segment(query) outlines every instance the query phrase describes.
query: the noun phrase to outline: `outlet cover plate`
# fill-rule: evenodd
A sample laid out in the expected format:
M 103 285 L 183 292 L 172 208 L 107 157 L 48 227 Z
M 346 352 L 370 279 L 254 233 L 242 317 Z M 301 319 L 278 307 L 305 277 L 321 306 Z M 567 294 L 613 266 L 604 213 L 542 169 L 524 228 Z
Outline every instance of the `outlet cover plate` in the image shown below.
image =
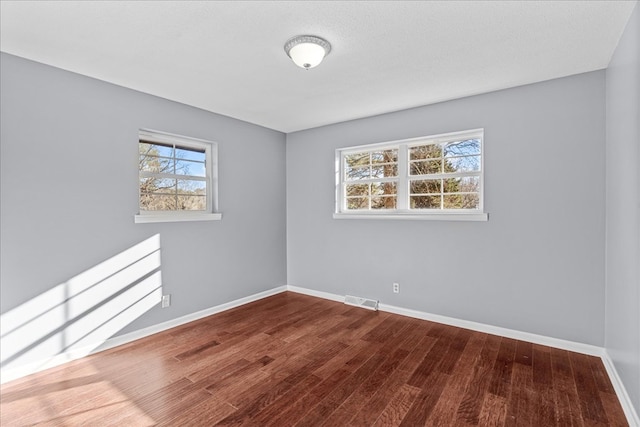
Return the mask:
M 162 308 L 166 308 L 170 306 L 171 304 L 171 295 L 169 294 L 162 296 Z

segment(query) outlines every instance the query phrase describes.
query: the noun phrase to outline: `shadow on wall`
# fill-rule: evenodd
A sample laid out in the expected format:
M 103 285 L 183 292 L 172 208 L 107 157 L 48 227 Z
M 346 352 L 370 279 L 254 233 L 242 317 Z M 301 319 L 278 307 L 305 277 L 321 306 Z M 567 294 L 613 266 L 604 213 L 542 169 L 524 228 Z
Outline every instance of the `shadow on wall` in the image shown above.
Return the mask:
M 89 354 L 117 332 L 160 302 L 162 293 L 160 243 L 160 234 L 149 238 L 32 299 L 0 316 L 0 353 L 3 384 L 22 375 L 51 367 Z

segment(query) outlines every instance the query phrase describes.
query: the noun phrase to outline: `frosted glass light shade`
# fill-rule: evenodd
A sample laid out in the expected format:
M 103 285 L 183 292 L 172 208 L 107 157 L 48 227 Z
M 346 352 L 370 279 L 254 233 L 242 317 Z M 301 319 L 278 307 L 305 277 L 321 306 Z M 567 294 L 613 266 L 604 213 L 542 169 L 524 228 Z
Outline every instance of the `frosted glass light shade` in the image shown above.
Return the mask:
M 313 68 L 320 64 L 326 55 L 330 52 L 331 48 L 330 44 L 326 40 L 313 36 L 296 36 L 285 43 L 285 50 L 287 54 L 293 61 L 297 65 L 302 68 L 307 69 Z

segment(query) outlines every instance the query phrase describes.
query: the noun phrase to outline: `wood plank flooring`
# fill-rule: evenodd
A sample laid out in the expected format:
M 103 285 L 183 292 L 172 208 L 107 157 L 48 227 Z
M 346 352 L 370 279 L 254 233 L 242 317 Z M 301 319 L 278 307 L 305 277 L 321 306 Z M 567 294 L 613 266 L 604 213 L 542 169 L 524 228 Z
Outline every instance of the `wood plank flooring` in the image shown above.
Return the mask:
M 1 390 L 0 423 L 4 426 L 46 425 L 57 426 L 143 426 L 147 425 L 176 426 L 242 425 L 253 426 L 446 426 L 470 425 L 491 426 L 628 426 L 601 360 L 595 357 L 382 312 L 373 312 L 295 293 L 286 292 L 3 385 Z

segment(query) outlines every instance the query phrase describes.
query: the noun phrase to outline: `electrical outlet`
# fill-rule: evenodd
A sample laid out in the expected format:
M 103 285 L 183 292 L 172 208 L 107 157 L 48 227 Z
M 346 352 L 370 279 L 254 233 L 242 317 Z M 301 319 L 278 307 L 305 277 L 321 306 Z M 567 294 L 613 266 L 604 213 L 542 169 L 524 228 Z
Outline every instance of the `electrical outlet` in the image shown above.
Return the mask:
M 163 295 L 162 298 L 161 302 L 162 304 L 162 308 L 166 308 L 170 306 L 171 304 L 171 295 L 169 294 L 165 295 Z
M 400 292 L 399 283 L 393 283 L 393 293 L 398 293 Z

